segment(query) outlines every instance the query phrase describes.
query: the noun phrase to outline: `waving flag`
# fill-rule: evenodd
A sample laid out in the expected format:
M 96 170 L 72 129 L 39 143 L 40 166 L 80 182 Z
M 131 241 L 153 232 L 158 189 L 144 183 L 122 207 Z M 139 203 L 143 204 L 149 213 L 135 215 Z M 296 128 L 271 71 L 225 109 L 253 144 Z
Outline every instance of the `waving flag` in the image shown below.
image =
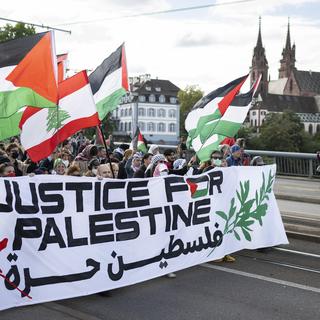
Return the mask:
M 32 161 L 36 162 L 50 155 L 57 145 L 81 129 L 95 126 L 100 124 L 90 85 L 86 72 L 82 71 L 74 76 L 65 80 L 59 84 L 59 105 L 57 108 L 43 109 L 28 107 L 24 112 L 20 123 L 21 133 L 21 142 Z
M 104 119 L 108 113 L 114 110 L 118 105 L 121 98 L 128 90 L 128 79 L 127 68 L 124 43 L 107 58 L 90 74 L 89 79 L 92 90 L 99 115 L 100 120 Z
M 242 94 L 238 94 L 245 81 L 249 79 L 247 75 L 233 81 L 222 87 L 217 89 L 201 99 L 196 104 L 188 115 L 185 122 L 185 126 L 188 133 L 188 147 L 193 147 L 201 161 L 208 161 L 213 150 L 217 149 L 221 141 L 228 137 L 232 137 L 236 134 L 244 120 L 250 107 L 253 96 L 260 81 L 260 77 L 248 93 Z
M 53 36 L 52 32 L 46 32 L 18 39 L 0 43 L 0 119 L 7 118 L 11 116 L 21 108 L 27 105 L 39 107 L 52 107 L 56 106 L 58 97 L 57 80 L 57 67 Z
M 144 140 L 143 136 L 140 131 L 139 127 L 137 127 L 135 134 L 130 145 L 130 149 L 134 149 L 141 152 L 146 153 L 147 153 L 147 148 L 144 142 Z

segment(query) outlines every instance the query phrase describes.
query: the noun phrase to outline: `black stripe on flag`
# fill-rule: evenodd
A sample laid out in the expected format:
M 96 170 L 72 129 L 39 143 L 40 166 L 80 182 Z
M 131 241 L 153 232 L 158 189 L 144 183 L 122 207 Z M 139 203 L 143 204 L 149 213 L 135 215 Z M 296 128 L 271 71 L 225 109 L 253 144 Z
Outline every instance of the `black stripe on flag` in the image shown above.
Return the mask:
M 4 67 L 17 65 L 26 55 L 41 39 L 47 32 L 42 32 L 44 33 L 40 33 L 33 35 L 13 40 L 11 40 L 0 43 L 0 68 Z
M 245 107 L 249 105 L 251 102 L 252 101 L 255 90 L 254 86 L 246 93 L 237 95 L 232 101 L 231 104 L 233 106 Z
M 92 92 L 94 94 L 99 90 L 105 78 L 110 74 L 121 67 L 122 57 L 122 49 L 123 45 L 122 44 L 119 48 L 103 61 L 101 65 L 96 68 L 90 75 L 89 77 L 89 81 L 91 86 Z
M 217 89 L 213 91 L 199 100 L 194 106 L 192 109 L 193 110 L 204 107 L 211 101 L 218 97 L 223 97 L 227 94 L 232 90 L 245 79 L 248 75 L 241 77 L 232 81 L 224 86 Z

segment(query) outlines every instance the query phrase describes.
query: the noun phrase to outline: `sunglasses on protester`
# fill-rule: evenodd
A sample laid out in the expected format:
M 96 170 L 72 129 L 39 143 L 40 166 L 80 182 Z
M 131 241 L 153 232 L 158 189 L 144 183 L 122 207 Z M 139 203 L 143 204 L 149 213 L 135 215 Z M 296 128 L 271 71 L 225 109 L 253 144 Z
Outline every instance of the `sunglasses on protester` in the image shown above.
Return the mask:
M 212 157 L 210 158 L 212 159 L 216 159 L 214 160 L 218 159 L 222 160 L 224 158 L 220 156 L 214 156 Z

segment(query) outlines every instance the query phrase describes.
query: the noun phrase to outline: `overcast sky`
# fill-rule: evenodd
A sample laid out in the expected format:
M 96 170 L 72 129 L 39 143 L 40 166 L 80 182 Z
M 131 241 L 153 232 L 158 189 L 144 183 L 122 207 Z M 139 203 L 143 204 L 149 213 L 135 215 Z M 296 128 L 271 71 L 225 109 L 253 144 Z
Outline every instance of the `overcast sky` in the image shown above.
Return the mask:
M 229 2 L 230 0 L 115 0 L 57 0 L 53 1 L 23 0 L 9 0 L 1 9 L 1 17 L 38 23 L 72 30 L 72 35 L 56 32 L 56 45 L 58 53 L 69 52 L 69 67 L 74 70 L 93 69 L 123 42 L 126 43 L 128 69 L 130 76 L 148 73 L 155 78 L 168 79 L 181 88 L 187 85 L 199 85 L 206 93 L 248 72 L 252 57 L 252 52 L 257 40 L 259 14 L 262 16 L 262 37 L 268 60 L 271 79 L 277 79 L 280 58 L 286 35 L 288 16 L 290 16 L 291 30 L 291 38 L 296 44 L 297 69 L 320 71 L 320 0 L 258 0 L 250 2 L 188 11 L 118 19 L 122 16 L 200 5 Z M 0 25 L 5 24 L 0 20 Z

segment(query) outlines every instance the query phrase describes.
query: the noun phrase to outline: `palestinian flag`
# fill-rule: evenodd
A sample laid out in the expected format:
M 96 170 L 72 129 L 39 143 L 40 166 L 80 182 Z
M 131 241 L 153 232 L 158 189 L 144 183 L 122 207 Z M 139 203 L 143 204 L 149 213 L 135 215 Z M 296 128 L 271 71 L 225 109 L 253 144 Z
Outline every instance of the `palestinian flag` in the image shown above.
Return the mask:
M 147 148 L 144 142 L 144 140 L 143 136 L 140 131 L 139 127 L 137 127 L 135 134 L 130 145 L 130 149 L 134 149 L 143 153 L 147 153 Z
M 32 107 L 28 107 L 24 112 L 20 123 L 21 133 L 21 142 L 32 161 L 36 162 L 50 155 L 57 145 L 81 129 L 95 126 L 100 124 L 89 81 L 85 70 L 65 80 L 59 84 L 59 105 L 57 108 L 41 109 Z
M 189 186 L 189 188 L 191 195 L 192 198 L 197 198 L 205 196 L 208 194 L 209 184 L 208 180 L 206 176 L 201 176 L 199 177 L 187 178 L 186 181 Z
M 244 94 L 238 94 L 244 83 L 249 80 L 248 74 L 233 81 L 222 87 L 217 89 L 201 99 L 196 104 L 188 115 L 185 122 L 185 127 L 188 132 L 188 148 L 193 147 L 201 161 L 208 161 L 212 152 L 217 149 L 220 143 L 227 137 L 233 137 L 238 131 L 246 117 L 248 111 L 250 107 L 253 96 L 260 81 L 260 79 L 256 82 L 249 92 Z
M 99 115 L 100 120 L 103 120 L 109 112 L 113 111 L 118 105 L 121 98 L 128 90 L 128 80 L 125 50 L 124 44 L 123 44 L 107 58 L 90 74 L 89 79 L 92 90 Z
M 13 115 L 21 108 L 25 106 L 48 107 L 56 107 L 58 95 L 57 84 L 57 67 L 54 43 L 53 32 L 46 32 L 18 39 L 0 43 L 0 119 L 8 118 Z

